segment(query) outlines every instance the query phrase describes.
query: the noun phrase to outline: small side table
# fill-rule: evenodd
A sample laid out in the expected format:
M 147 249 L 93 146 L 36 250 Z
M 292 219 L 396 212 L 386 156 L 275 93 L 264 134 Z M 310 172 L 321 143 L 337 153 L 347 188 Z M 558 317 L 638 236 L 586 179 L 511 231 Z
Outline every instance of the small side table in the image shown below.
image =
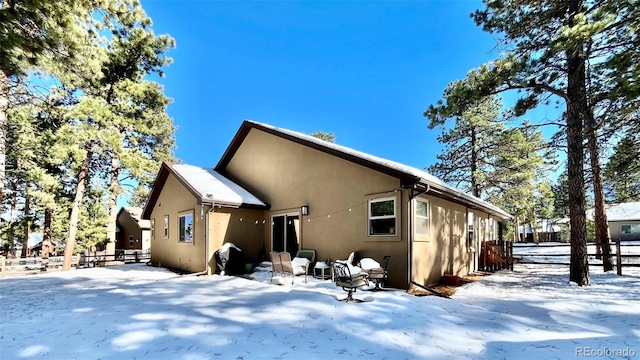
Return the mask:
M 317 262 L 314 267 L 314 278 L 322 279 L 325 280 L 330 278 L 331 276 L 331 266 L 330 266 L 324 262 Z

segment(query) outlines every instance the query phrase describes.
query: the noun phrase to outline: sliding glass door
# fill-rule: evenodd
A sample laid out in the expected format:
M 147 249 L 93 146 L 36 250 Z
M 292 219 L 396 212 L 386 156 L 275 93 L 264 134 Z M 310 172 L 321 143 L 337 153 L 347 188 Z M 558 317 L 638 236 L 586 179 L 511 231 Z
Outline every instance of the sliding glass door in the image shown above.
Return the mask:
M 290 253 L 294 257 L 299 248 L 299 214 L 288 214 L 286 215 L 278 215 L 272 217 L 272 251 L 276 251 L 280 252 L 285 251 Z

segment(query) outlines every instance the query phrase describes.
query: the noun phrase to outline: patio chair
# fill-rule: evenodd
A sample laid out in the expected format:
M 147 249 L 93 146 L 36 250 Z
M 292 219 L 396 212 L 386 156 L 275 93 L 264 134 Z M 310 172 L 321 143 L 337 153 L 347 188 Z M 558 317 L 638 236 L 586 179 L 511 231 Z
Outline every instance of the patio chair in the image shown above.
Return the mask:
M 284 276 L 290 274 L 292 277 L 292 285 L 294 284 L 295 276 L 305 274 L 305 284 L 307 281 L 307 274 L 309 261 L 305 258 L 296 258 L 292 261 L 290 254 L 286 252 L 271 252 L 270 255 L 272 262 L 272 266 L 273 266 L 271 279 L 272 281 L 274 273 L 278 273 Z
M 272 282 L 273 278 L 273 274 L 278 273 L 283 274 L 283 268 L 281 260 L 280 253 L 278 252 L 274 251 L 270 252 L 270 257 L 272 265 L 271 280 Z
M 337 286 L 342 287 L 342 289 L 348 293 L 347 297 L 343 299 L 339 299 L 339 301 L 343 301 L 349 303 L 356 303 L 363 302 L 363 300 L 353 298 L 353 293 L 356 292 L 357 288 L 369 284 L 366 273 L 361 273 L 352 276 L 349 266 L 346 264 L 338 262 L 333 262 L 334 280 Z
M 349 265 L 354 265 L 354 262 L 353 264 L 355 257 L 355 252 L 351 252 L 347 259 L 345 260 L 336 260 L 337 263 L 341 263 Z
M 380 286 L 387 280 L 388 276 L 387 268 L 390 258 L 388 255 L 383 257 L 382 263 L 380 267 L 376 267 L 365 269 L 363 267 L 363 271 L 368 274 L 368 279 L 375 283 L 375 287 L 370 291 L 376 291 L 385 290 Z
M 296 255 L 295 257 L 298 258 L 305 258 L 309 260 L 309 265 L 307 268 L 307 270 L 311 268 L 312 268 L 311 264 L 315 263 L 315 260 L 316 254 L 315 250 L 305 249 L 303 250 L 299 250 Z

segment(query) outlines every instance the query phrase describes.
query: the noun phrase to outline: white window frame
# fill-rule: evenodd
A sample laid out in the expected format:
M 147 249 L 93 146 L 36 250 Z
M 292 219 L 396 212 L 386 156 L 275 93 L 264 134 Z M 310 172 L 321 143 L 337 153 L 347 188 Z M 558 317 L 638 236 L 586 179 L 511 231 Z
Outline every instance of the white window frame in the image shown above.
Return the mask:
M 163 218 L 163 238 L 169 238 L 169 215 L 165 215 Z
M 423 199 L 416 199 L 415 214 L 416 222 L 415 220 L 416 228 L 416 235 L 423 236 L 429 236 L 430 232 L 430 225 L 429 218 L 430 208 L 430 204 L 429 200 Z M 426 220 L 427 224 L 426 233 L 420 233 L 417 226 L 417 219 L 419 219 Z M 426 216 L 420 215 L 418 213 L 418 203 L 422 202 L 421 203 L 426 203 Z
M 367 224 L 368 228 L 368 236 L 372 237 L 397 236 L 398 232 L 397 209 L 397 197 L 386 197 L 384 198 L 370 199 L 368 202 L 368 220 Z M 386 219 L 394 219 L 395 224 L 394 229 L 394 233 L 376 234 L 372 234 L 371 222 L 377 220 L 384 220 Z M 371 208 L 373 203 L 385 202 L 388 201 L 393 201 L 393 215 L 372 216 Z
M 194 237 L 195 220 L 194 211 L 190 210 L 185 212 L 180 213 L 177 218 L 177 223 L 178 235 L 177 239 L 179 243 L 185 243 L 189 244 L 193 243 Z M 181 219 L 185 218 L 185 232 L 187 228 L 186 217 L 191 215 L 191 232 L 190 234 L 191 236 L 188 240 L 185 234 L 184 238 L 181 233 Z

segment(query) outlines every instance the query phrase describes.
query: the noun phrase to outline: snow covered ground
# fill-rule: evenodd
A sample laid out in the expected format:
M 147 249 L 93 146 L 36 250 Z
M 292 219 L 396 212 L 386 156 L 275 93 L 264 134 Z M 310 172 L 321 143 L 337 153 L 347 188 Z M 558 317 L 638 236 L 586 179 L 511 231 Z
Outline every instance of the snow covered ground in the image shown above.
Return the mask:
M 452 299 L 413 296 L 401 291 L 374 292 L 358 291 L 354 296 L 368 301 L 360 304 L 346 304 L 335 300 L 347 295 L 330 282 L 298 276 L 295 284 L 271 284 L 268 271 L 255 273 L 255 280 L 217 275 L 208 277 L 180 276 L 164 270 L 137 264 L 105 268 L 95 268 L 5 279 L 0 282 L 0 359 L 381 359 L 511 359 L 578 358 L 584 355 L 602 355 L 606 358 L 639 358 L 640 351 L 640 268 L 629 268 L 622 277 L 592 269 L 592 286 L 581 288 L 568 283 L 568 267 L 516 266 L 515 271 L 504 271 L 459 288 Z

